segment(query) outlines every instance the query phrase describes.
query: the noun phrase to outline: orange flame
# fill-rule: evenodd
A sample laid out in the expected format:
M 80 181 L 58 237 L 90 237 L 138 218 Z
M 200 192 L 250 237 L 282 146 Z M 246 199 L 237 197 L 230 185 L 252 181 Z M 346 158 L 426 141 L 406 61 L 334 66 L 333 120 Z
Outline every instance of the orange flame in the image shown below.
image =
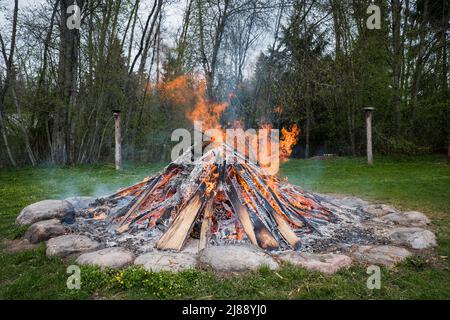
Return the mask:
M 283 108 L 282 107 L 278 105 L 278 107 L 277 105 L 274 109 L 274 112 L 280 114 L 283 112 Z
M 297 139 L 300 132 L 300 130 L 296 124 L 293 124 L 289 130 L 288 131 L 285 127 L 281 129 L 282 137 L 280 141 L 280 157 L 282 161 L 286 161 L 290 156 L 292 153 L 293 148 L 297 143 Z
M 199 76 L 187 75 L 182 75 L 171 81 L 159 84 L 159 89 L 162 100 L 180 106 L 190 109 L 186 113 L 187 118 L 193 121 L 203 121 L 203 130 L 214 128 L 220 128 L 219 121 L 220 116 L 227 106 L 227 103 L 215 103 L 207 99 L 206 94 L 206 81 Z

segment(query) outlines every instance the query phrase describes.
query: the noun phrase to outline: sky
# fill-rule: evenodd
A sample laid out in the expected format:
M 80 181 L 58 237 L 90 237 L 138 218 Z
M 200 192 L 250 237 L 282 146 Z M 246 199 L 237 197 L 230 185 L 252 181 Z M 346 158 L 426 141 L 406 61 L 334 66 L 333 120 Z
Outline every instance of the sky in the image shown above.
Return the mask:
M 165 7 L 165 13 L 166 13 L 163 24 L 166 31 L 170 33 L 170 37 L 166 37 L 164 40 L 170 43 L 170 39 L 173 39 L 182 22 L 183 11 L 186 1 L 182 0 L 175 1 L 171 0 Z M 249 53 L 247 64 L 244 70 L 244 77 L 249 77 L 253 70 L 253 67 L 259 53 L 267 47 L 270 39 L 270 37 L 262 37 L 259 41 Z M 0 15 L 0 31 L 5 40 L 8 41 L 8 35 L 3 34 L 2 29 L 3 31 L 6 20 L 5 13 L 11 16 L 14 5 L 14 0 L 0 0 L 0 8 L 3 7 L 7 10 L 1 10 Z M 46 0 L 19 0 L 19 16 L 21 11 L 27 8 L 36 8 L 45 3 L 46 3 Z M 150 10 L 154 0 L 142 0 L 141 4 L 140 15 L 142 17 L 146 16 L 146 11 Z

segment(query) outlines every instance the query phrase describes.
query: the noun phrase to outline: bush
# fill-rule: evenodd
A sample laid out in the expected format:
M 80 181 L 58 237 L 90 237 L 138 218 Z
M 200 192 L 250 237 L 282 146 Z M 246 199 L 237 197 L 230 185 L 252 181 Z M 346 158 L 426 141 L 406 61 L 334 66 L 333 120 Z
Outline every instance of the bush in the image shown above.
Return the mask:
M 383 153 L 391 155 L 410 156 L 414 156 L 430 154 L 431 150 L 429 147 L 421 146 L 413 142 L 400 137 L 392 137 L 387 139 L 385 147 Z

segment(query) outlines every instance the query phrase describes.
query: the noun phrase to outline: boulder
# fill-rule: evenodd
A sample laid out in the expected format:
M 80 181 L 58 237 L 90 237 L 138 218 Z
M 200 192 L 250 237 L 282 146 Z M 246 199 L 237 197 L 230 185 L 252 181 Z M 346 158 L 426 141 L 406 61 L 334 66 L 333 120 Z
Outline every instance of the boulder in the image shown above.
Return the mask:
M 25 235 L 25 238 L 29 240 L 29 242 L 34 244 L 40 242 L 45 241 L 53 237 L 59 236 L 67 233 L 67 228 L 62 225 L 58 219 L 53 219 L 47 220 L 37 222 L 30 226 L 28 230 Z
M 405 245 L 410 247 L 414 249 L 425 249 L 437 246 L 436 239 L 434 233 L 428 230 L 422 228 L 414 227 L 409 228 L 405 227 L 399 227 L 391 230 L 388 236 L 391 241 L 395 244 Z
M 292 251 L 282 252 L 278 257 L 279 259 L 286 262 L 304 267 L 309 270 L 314 271 L 318 271 L 325 274 L 332 274 L 343 268 L 347 268 L 352 264 L 352 259 L 346 255 L 338 254 L 317 254 L 303 253 Z
M 383 204 L 373 204 L 371 205 L 367 205 L 362 207 L 362 210 L 367 213 L 375 217 L 379 217 L 392 213 L 396 213 L 397 211 L 396 209 L 390 206 Z
M 96 200 L 96 198 L 94 197 L 81 196 L 77 197 L 70 197 L 65 199 L 64 201 L 66 201 L 70 203 L 73 207 L 76 212 L 81 211 L 86 209 L 90 207 L 90 204 L 94 203 Z
M 83 253 L 98 250 L 101 244 L 92 240 L 88 237 L 83 235 L 63 235 L 51 239 L 47 242 L 47 246 L 46 255 L 49 257 L 56 256 L 65 258 L 69 258 L 76 257 Z
M 72 205 L 68 202 L 61 200 L 45 200 L 30 205 L 24 208 L 19 215 L 16 220 L 16 224 L 21 225 L 30 225 L 36 222 L 52 219 L 62 219 L 66 214 L 74 211 Z
M 191 269 L 195 268 L 197 263 L 196 256 L 192 254 L 183 252 L 152 251 L 138 256 L 134 262 L 135 265 L 139 265 L 143 266 L 146 270 L 155 272 L 164 271 L 179 272 L 184 270 Z
M 410 212 L 405 212 L 391 213 L 386 215 L 381 218 L 385 222 L 390 222 L 401 225 L 406 226 L 420 227 L 425 226 L 431 222 L 423 213 L 415 211 L 408 211 Z
M 96 251 L 82 254 L 77 258 L 76 263 L 83 265 L 93 265 L 101 267 L 102 269 L 107 267 L 112 268 L 121 268 L 126 266 L 132 264 L 135 258 L 133 253 L 123 248 L 117 247 L 112 247 L 110 248 L 103 249 Z
M 366 201 L 356 197 L 345 197 L 339 200 L 340 205 L 347 207 L 347 208 L 356 209 L 360 207 L 368 205 L 369 203 Z
M 332 204 L 340 207 L 344 207 L 347 209 L 355 210 L 363 206 L 365 206 L 369 204 L 369 202 L 359 198 L 351 196 L 345 196 L 345 197 L 337 195 L 329 195 L 316 193 L 316 195 L 326 201 L 331 203 Z
M 250 245 L 229 245 L 225 246 L 210 246 L 201 251 L 199 257 L 199 262 L 203 265 L 211 267 L 216 271 L 223 272 L 236 271 L 236 272 L 256 270 L 263 266 L 266 266 L 273 270 L 279 267 L 278 263 L 270 256 L 258 248 Z
M 384 245 L 380 246 L 359 246 L 354 249 L 352 253 L 353 257 L 357 260 L 361 262 L 370 264 L 388 266 L 392 266 L 412 255 L 409 251 L 403 248 L 389 245 Z

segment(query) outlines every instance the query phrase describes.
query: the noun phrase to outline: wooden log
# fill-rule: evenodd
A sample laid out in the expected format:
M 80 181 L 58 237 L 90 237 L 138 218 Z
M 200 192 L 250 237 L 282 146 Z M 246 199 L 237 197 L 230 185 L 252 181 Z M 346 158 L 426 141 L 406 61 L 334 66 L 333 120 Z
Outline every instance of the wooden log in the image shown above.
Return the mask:
M 256 215 L 253 211 L 248 208 L 248 207 L 241 203 L 239 196 L 237 184 L 238 184 L 235 178 L 231 178 L 229 181 L 229 188 L 227 195 L 232 205 L 234 210 L 237 214 L 246 233 L 252 243 L 264 249 L 270 250 L 274 250 L 279 248 L 279 243 L 263 223 Z
M 134 211 L 138 209 L 138 208 L 147 197 L 154 189 L 160 179 L 161 175 L 156 179 L 152 180 L 152 181 L 141 194 L 137 200 L 127 212 L 123 218 L 122 222 L 120 224 L 119 228 L 116 229 L 117 232 L 122 233 L 128 230 L 130 224 L 125 224 L 125 223 L 128 218 Z
M 210 235 L 211 221 L 212 216 L 214 212 L 214 195 L 212 195 L 207 204 L 204 211 L 203 215 L 203 219 L 201 227 L 199 246 L 198 245 L 199 250 L 204 250 L 207 246 Z
M 146 185 L 147 185 L 156 177 L 152 177 L 147 180 L 143 181 L 128 187 L 119 190 L 113 194 L 108 196 L 107 198 L 110 199 L 115 198 L 126 195 L 127 196 L 128 196 L 135 193 L 135 192 L 139 190 Z
M 229 179 L 227 180 L 229 189 L 227 190 L 226 194 L 229 200 L 243 227 L 245 232 L 250 240 L 254 245 L 258 245 L 252 223 L 250 218 L 246 207 L 239 200 L 237 192 Z
M 163 250 L 175 250 L 180 251 L 182 248 L 193 226 L 194 222 L 203 208 L 206 201 L 204 197 L 202 196 L 204 192 L 204 184 L 202 188 L 201 186 L 190 199 L 185 207 L 182 208 L 168 229 L 156 243 L 156 248 Z
M 285 241 L 294 249 L 298 249 L 300 244 L 300 240 L 290 227 L 286 220 L 282 216 L 282 208 L 276 205 L 270 194 L 268 190 L 264 190 L 269 199 L 266 198 L 261 192 L 260 187 L 264 187 L 261 184 L 261 180 L 258 176 L 254 175 L 253 177 L 248 177 L 249 178 L 245 180 L 249 183 L 250 190 L 254 192 L 258 200 L 266 211 L 275 221 L 278 227 L 278 230 Z M 259 186 L 254 183 L 252 179 L 253 178 L 258 182 Z M 245 174 L 249 175 L 249 171 L 245 169 Z M 269 202 L 270 199 L 273 202 Z

